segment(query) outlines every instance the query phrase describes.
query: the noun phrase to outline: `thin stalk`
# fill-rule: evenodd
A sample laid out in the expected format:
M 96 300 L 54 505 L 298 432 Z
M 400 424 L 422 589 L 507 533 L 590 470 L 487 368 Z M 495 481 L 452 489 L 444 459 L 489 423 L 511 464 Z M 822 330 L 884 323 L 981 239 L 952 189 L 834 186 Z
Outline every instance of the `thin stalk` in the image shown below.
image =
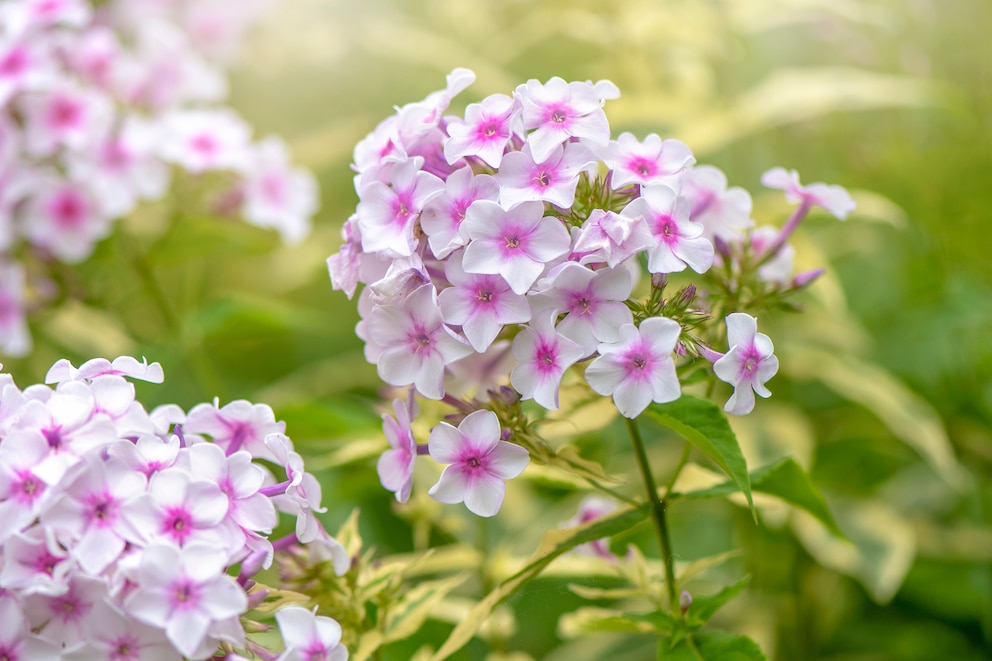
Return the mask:
M 671 493 L 678 478 L 681 472 L 688 460 L 691 453 L 691 446 L 687 441 L 684 445 L 683 451 L 679 461 L 665 488 L 665 498 L 667 499 Z
M 678 605 L 677 590 L 674 572 L 674 557 L 672 551 L 666 516 L 666 498 L 659 497 L 657 488 L 647 456 L 642 438 L 633 419 L 625 418 L 628 430 L 634 449 L 637 461 L 643 480 L 648 499 L 652 506 L 652 512 L 659 541 L 665 574 L 670 609 L 674 612 Z

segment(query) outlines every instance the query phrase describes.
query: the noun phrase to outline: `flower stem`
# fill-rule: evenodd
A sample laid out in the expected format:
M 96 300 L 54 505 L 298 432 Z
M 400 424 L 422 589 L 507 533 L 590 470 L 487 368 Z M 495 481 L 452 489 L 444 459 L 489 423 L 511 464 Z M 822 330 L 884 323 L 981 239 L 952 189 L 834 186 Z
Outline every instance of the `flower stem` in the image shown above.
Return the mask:
M 634 419 L 625 418 L 628 430 L 634 449 L 637 461 L 643 480 L 648 499 L 652 506 L 652 512 L 659 541 L 664 569 L 670 609 L 674 612 L 678 605 L 677 588 L 674 573 L 674 557 L 672 551 L 666 516 L 666 498 L 659 497 L 658 491 L 640 434 Z

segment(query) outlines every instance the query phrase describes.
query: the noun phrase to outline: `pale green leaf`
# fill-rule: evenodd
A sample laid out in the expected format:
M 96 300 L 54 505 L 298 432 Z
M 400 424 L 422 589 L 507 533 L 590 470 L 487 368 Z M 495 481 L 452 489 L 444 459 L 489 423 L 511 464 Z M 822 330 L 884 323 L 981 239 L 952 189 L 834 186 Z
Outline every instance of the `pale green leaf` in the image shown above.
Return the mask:
M 645 634 L 654 633 L 657 629 L 650 623 L 629 618 L 623 611 L 593 607 L 582 607 L 570 613 L 566 613 L 559 618 L 558 627 L 558 635 L 565 640 L 594 633 L 615 632 Z
M 433 607 L 449 593 L 463 584 L 470 574 L 466 572 L 434 581 L 429 581 L 419 584 L 407 592 L 398 603 L 390 607 L 386 617 L 384 642 L 390 642 L 408 637 L 416 632 L 427 618 Z
M 441 661 L 460 649 L 472 638 L 495 607 L 520 587 L 539 575 L 541 571 L 557 557 L 577 546 L 605 537 L 609 537 L 629 529 L 644 520 L 650 512 L 650 507 L 645 505 L 637 508 L 627 508 L 579 527 L 550 531 L 545 534 L 539 547 L 526 566 L 517 573 L 503 581 L 479 602 L 455 628 L 442 646 L 433 657 L 433 661 Z

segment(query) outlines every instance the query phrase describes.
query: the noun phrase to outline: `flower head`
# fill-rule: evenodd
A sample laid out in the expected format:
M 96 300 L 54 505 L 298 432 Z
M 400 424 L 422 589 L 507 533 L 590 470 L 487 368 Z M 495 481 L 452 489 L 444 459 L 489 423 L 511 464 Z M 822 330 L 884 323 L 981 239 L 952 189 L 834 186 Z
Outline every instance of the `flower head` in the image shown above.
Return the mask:
M 499 510 L 505 494 L 505 480 L 518 476 L 529 463 L 529 453 L 520 446 L 500 440 L 500 427 L 496 414 L 486 410 L 478 410 L 466 416 L 456 428 L 444 421 L 432 430 L 428 443 L 430 455 L 439 462 L 449 464 L 442 473 L 438 481 L 428 492 L 435 500 L 450 504 L 463 502 L 471 512 L 484 517 L 494 516 Z
M 727 412 L 737 415 L 748 414 L 753 408 L 755 403 L 754 394 L 768 398 L 771 394 L 764 384 L 777 373 L 779 365 L 778 358 L 773 354 L 774 348 L 768 335 L 757 333 L 757 323 L 755 318 L 745 313 L 734 313 L 727 316 L 726 320 L 730 350 L 721 358 L 714 363 L 713 368 L 718 378 L 734 386 L 734 392 L 724 407 Z

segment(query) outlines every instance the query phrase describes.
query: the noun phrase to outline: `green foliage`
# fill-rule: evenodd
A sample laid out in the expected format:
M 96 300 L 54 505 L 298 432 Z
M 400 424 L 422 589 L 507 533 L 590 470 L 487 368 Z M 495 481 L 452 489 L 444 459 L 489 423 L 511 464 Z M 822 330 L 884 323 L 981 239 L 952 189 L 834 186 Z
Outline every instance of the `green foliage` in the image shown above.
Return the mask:
M 750 479 L 748 475 L 746 462 L 736 437 L 721 409 L 715 403 L 684 393 L 677 401 L 665 404 L 651 404 L 646 411 L 647 416 L 660 424 L 675 431 L 701 450 L 726 472 L 745 496 L 757 521 L 757 517 L 752 500 Z

